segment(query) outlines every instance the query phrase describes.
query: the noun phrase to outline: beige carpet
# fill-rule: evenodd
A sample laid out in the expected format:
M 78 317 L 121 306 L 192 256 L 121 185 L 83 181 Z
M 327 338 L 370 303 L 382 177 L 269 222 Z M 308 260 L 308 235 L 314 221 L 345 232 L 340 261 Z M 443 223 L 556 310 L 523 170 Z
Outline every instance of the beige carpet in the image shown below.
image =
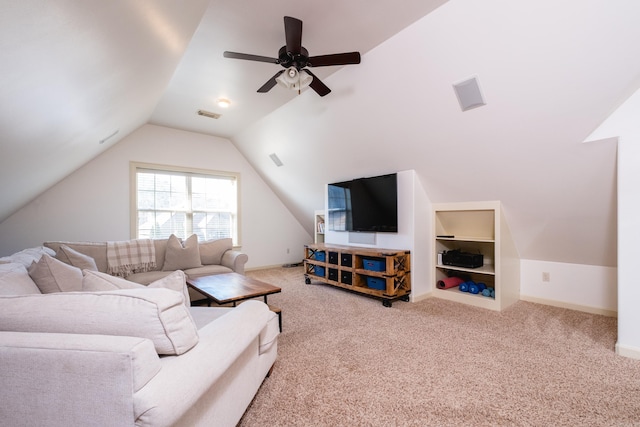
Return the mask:
M 252 271 L 248 275 L 282 287 L 282 293 L 269 296 L 269 303 L 282 308 L 284 330 L 279 341 L 279 355 L 272 374 L 264 383 L 239 425 L 244 426 L 620 426 L 640 426 L 640 361 L 617 356 L 614 352 L 617 319 L 524 302 L 520 302 L 499 313 L 433 298 L 418 303 L 394 302 L 392 309 L 383 307 L 380 301 L 318 283 L 305 286 L 302 267 Z

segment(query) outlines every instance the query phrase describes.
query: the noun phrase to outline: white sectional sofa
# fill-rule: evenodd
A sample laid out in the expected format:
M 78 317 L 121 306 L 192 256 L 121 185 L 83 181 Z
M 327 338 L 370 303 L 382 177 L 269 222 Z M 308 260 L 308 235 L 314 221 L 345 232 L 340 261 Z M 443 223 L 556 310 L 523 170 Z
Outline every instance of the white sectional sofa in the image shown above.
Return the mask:
M 184 273 L 178 270 L 145 286 L 97 271 L 83 271 L 57 260 L 43 247 L 43 256 L 28 269 L 21 263 L 0 264 L 0 375 L 3 385 L 0 395 L 0 412 L 4 426 L 235 426 L 240 419 L 276 360 L 279 330 L 277 317 L 264 303 L 255 300 L 247 301 L 234 308 L 190 307 L 185 294 Z

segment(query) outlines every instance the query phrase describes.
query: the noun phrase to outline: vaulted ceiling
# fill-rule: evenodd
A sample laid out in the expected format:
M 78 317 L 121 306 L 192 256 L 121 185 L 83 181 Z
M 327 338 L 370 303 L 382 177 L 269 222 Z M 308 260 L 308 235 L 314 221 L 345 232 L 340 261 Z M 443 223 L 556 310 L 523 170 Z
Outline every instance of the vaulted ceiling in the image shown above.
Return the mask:
M 36 196 L 146 122 L 230 138 L 304 225 L 313 208 L 321 207 L 323 185 L 330 181 L 414 168 L 432 201 L 502 200 L 522 257 L 599 265 L 615 265 L 616 147 L 611 141 L 583 144 L 584 139 L 640 85 L 639 24 L 640 4 L 634 0 L 491 1 L 447 0 L 368 1 L 364 0 L 311 2 L 239 0 L 139 1 L 24 0 L 0 5 L 0 181 L 0 222 Z M 274 57 L 284 42 L 283 18 L 286 14 L 303 20 L 303 45 L 314 55 L 360 50 L 364 60 L 358 65 L 313 70 L 334 91 L 323 99 L 308 89 L 300 95 L 277 86 L 265 95 L 255 91 L 279 69 L 279 65 L 222 58 L 224 49 Z M 477 75 L 488 105 L 462 113 L 451 84 Z M 200 109 L 223 114 L 217 121 L 195 114 Z M 286 165 L 277 169 L 267 155 L 276 151 Z M 231 99 L 231 108 L 222 110 L 215 104 L 218 97 Z
M 0 17 L 0 180 L 5 183 L 0 194 L 0 221 L 42 192 L 146 122 L 226 137 L 230 137 L 293 98 L 293 92 L 272 90 L 267 96 L 255 91 L 279 69 L 277 65 L 224 59 L 221 52 L 231 50 L 277 57 L 277 50 L 285 44 L 283 17 L 289 14 L 304 21 L 303 45 L 315 55 L 357 50 L 364 53 L 442 4 L 445 0 L 409 0 L 399 9 L 393 1 L 326 1 L 321 4 L 283 0 L 265 2 L 244 0 L 168 0 L 87 2 L 82 0 L 26 0 L 18 2 L 2 2 Z M 213 122 L 195 113 L 200 109 L 224 112 L 224 119 Z M 219 111 L 215 101 L 220 97 L 230 98 L 233 104 L 229 111 Z M 321 78 L 334 71 L 329 67 L 316 73 Z

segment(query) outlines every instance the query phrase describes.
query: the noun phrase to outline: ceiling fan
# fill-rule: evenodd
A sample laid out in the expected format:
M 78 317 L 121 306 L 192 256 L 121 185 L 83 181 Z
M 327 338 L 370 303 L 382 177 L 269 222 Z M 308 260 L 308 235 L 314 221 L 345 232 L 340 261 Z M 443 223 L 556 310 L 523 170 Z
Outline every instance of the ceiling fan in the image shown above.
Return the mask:
M 279 64 L 285 68 L 277 73 L 256 91 L 262 93 L 267 92 L 279 83 L 286 87 L 300 91 L 303 87 L 310 86 L 318 95 L 324 96 L 332 91 L 306 67 L 317 67 L 338 65 L 359 64 L 361 59 L 359 52 L 353 52 L 314 56 L 310 57 L 308 51 L 301 45 L 302 39 L 302 21 L 292 17 L 284 16 L 286 46 L 280 47 L 277 58 L 226 51 L 223 57 Z

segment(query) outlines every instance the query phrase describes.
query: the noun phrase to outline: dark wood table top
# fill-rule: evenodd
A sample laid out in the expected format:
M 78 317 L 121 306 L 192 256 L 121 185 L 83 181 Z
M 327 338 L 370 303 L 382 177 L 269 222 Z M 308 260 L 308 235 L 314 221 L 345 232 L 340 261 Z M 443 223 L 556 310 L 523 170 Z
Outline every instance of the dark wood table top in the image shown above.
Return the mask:
M 226 273 L 200 277 L 193 279 L 187 279 L 187 284 L 214 301 L 218 304 L 224 304 L 267 295 L 281 292 L 281 288 L 272 285 L 237 273 Z

